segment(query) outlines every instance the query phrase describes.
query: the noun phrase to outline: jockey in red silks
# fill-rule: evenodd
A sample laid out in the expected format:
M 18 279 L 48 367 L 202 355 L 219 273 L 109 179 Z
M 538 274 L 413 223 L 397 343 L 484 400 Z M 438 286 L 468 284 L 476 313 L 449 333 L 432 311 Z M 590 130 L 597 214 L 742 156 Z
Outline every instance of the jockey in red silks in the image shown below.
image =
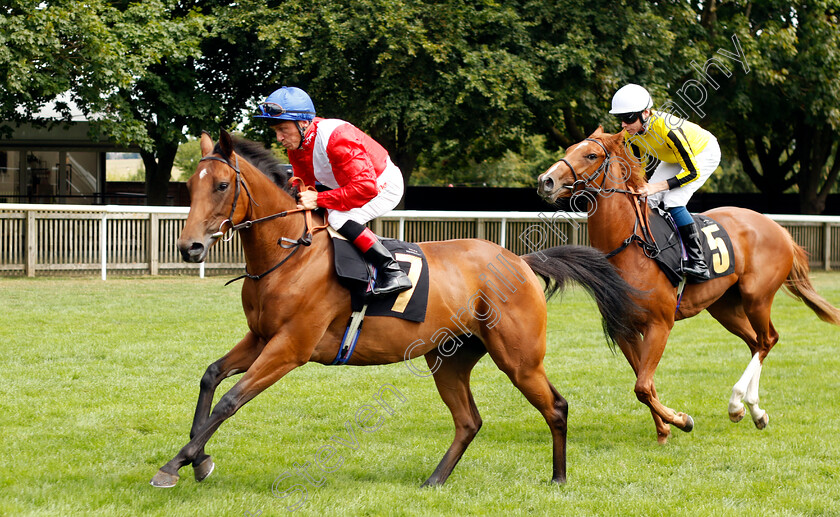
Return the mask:
M 314 185 L 316 180 L 331 190 L 321 192 L 303 191 L 298 195 L 299 207 L 307 209 L 326 208 L 329 225 L 360 250 L 367 261 L 377 267 L 378 273 L 373 293 L 377 297 L 411 289 L 412 282 L 372 231 L 364 225 L 369 221 L 385 214 L 396 207 L 404 193 L 403 177 L 399 168 L 392 163 L 386 150 L 369 136 L 351 124 L 342 120 L 316 117 L 314 105 L 307 93 L 298 88 L 285 86 L 271 93 L 253 118 L 265 119 L 275 132 L 277 141 L 286 148 L 294 173 L 308 185 Z

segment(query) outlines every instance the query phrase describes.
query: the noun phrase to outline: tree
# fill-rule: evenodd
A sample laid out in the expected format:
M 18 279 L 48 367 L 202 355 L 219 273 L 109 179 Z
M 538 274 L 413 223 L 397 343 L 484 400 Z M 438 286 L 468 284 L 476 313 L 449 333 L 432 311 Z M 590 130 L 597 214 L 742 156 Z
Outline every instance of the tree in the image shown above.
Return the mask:
M 65 93 L 71 93 L 71 100 L 94 99 L 116 88 L 130 85 L 135 72 L 147 63 L 148 55 L 126 52 L 126 44 L 112 28 L 120 14 L 106 2 L 97 0 L 86 2 L 84 9 L 79 9 L 75 2 L 43 3 L 25 2 L 13 0 L 0 9 L 0 120 L 9 121 L 27 120 L 46 103 Z M 56 107 L 69 119 L 70 115 L 69 106 L 64 102 Z
M 709 26 L 713 40 L 725 44 L 722 40 L 734 33 L 739 37 L 749 63 L 750 73 L 744 76 L 726 78 L 718 75 L 718 81 L 726 85 L 728 93 L 724 99 L 711 99 L 710 112 L 720 126 L 724 125 L 734 134 L 737 154 L 750 178 L 763 193 L 775 198 L 792 187 L 798 189 L 802 213 L 821 213 L 825 208 L 825 202 L 840 173 L 840 91 L 840 27 L 838 21 L 840 1 L 808 1 L 791 2 L 737 2 L 717 5 L 716 22 Z
M 438 2 L 379 0 L 352 0 L 348 2 L 289 1 L 261 15 L 263 20 L 290 17 L 295 21 L 294 41 L 289 41 L 288 27 L 264 23 L 259 30 L 260 36 L 274 47 L 276 55 L 272 89 L 283 84 L 301 86 L 311 94 L 320 115 L 347 119 L 384 144 L 408 180 L 420 155 L 439 141 L 457 141 L 471 156 L 486 153 L 502 154 L 511 138 L 508 129 L 520 126 L 523 118 L 530 116 L 522 99 L 528 91 L 538 92 L 537 73 L 528 63 L 529 35 L 515 8 L 489 1 L 446 0 Z
M 557 145 L 566 147 L 585 138 L 606 120 L 611 126 L 613 119 L 608 113 L 612 96 L 617 89 L 629 82 L 645 85 L 657 101 L 667 98 L 666 89 L 685 57 L 674 56 L 688 39 L 682 36 L 691 10 L 679 3 L 635 1 L 596 2 L 576 0 L 564 4 L 562 9 L 548 9 L 539 1 L 523 2 L 523 9 L 531 27 L 531 36 L 534 43 L 532 62 L 540 71 L 540 83 L 545 96 L 530 96 L 529 102 L 537 124 L 533 128 L 547 135 Z M 616 124 L 612 129 L 621 129 Z
M 171 0 L 153 0 L 145 2 L 109 2 L 93 0 L 82 7 L 76 2 L 11 3 L 0 20 L 0 60 L 5 88 L 0 88 L 0 106 L 4 120 L 25 120 L 31 118 L 33 112 L 59 95 L 67 95 L 92 122 L 92 131 L 97 135 L 101 130 L 119 144 L 136 144 L 141 145 L 146 174 L 148 201 L 155 204 L 165 203 L 166 185 L 177 145 L 183 138 L 184 119 L 178 119 L 188 111 L 189 91 L 195 88 L 187 70 L 197 57 L 206 19 L 192 9 L 178 9 L 178 2 Z M 58 109 L 69 119 L 68 104 L 59 104 Z

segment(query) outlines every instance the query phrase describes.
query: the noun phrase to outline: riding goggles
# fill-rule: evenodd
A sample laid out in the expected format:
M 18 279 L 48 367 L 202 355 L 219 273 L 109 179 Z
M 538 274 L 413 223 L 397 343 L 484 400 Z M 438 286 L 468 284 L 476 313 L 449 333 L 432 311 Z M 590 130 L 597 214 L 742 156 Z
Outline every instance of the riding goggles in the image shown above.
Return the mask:
M 263 116 L 272 117 L 278 117 L 287 113 L 295 113 L 315 115 L 315 112 L 304 110 L 288 110 L 275 103 L 263 103 L 258 106 L 259 114 Z
M 642 113 L 640 112 L 630 112 L 632 113 L 615 114 L 616 118 L 621 122 L 623 122 L 627 124 L 631 124 L 641 117 Z

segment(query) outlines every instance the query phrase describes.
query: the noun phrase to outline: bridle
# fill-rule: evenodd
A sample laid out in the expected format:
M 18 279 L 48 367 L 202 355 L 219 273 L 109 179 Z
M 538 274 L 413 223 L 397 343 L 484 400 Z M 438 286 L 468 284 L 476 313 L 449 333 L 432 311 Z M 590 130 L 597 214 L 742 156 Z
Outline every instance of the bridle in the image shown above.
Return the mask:
M 636 219 L 633 232 L 619 247 L 606 254 L 606 258 L 611 258 L 625 249 L 634 241 L 641 247 L 645 255 L 652 259 L 661 252 L 651 232 L 646 206 L 640 206 L 643 201 L 640 195 L 627 189 L 611 188 L 605 188 L 607 173 L 611 159 L 611 154 L 600 140 L 587 137 L 584 141 L 594 142 L 600 146 L 605 154 L 604 160 L 592 175 L 585 179 L 581 179 L 569 161 L 564 158 L 559 159 L 568 166 L 572 174 L 574 181 L 572 185 L 565 187 L 571 190 L 573 198 L 584 193 L 610 195 L 615 192 L 627 195 L 634 209 Z M 596 181 L 599 175 L 603 178 L 597 187 L 589 186 Z
M 581 179 L 569 161 L 565 157 L 559 160 L 568 166 L 572 174 L 574 181 L 572 185 L 564 187 L 572 190 L 572 196 L 580 192 L 599 193 L 605 193 L 609 194 L 617 192 L 632 195 L 637 195 L 633 192 L 625 189 L 609 188 L 604 187 L 607 175 L 607 171 L 611 162 L 612 155 L 601 141 L 591 138 L 587 138 L 583 141 L 589 141 L 598 144 L 604 152 L 605 156 L 603 161 L 593 174 L 585 179 Z M 597 187 L 587 186 L 591 182 L 595 182 L 598 178 L 601 175 L 601 183 Z M 581 184 L 583 188 L 578 188 Z
M 236 175 L 234 199 L 232 205 L 229 217 L 220 224 L 219 230 L 210 237 L 216 239 L 223 237 L 226 232 L 223 228 L 226 224 L 231 224 L 231 230 L 236 231 L 239 229 L 233 224 L 232 220 L 234 216 L 241 188 L 244 188 L 251 202 L 259 206 L 253 198 L 248 190 L 247 186 L 241 178 L 241 172 L 238 163 L 238 156 L 235 156 L 235 164 L 231 164 L 228 159 L 215 156 L 205 156 L 198 161 L 218 161 L 225 164 L 235 171 Z M 231 234 L 231 237 L 224 239 L 226 241 L 232 240 L 233 234 Z
M 254 224 L 288 216 L 292 214 L 303 212 L 305 216 L 303 233 L 299 239 L 290 239 L 282 236 L 276 243 L 285 249 L 292 249 L 292 252 L 270 269 L 258 275 L 249 274 L 246 269 L 246 273 L 229 281 L 225 285 L 229 284 L 239 279 L 248 278 L 256 281 L 282 266 L 287 261 L 296 253 L 301 245 L 306 246 L 311 245 L 313 233 L 325 229 L 328 225 L 313 227 L 311 216 L 312 209 L 298 208 L 281 212 L 257 219 L 251 220 L 245 220 L 239 223 L 233 223 L 233 220 L 241 190 L 245 191 L 251 203 L 256 206 L 260 206 L 254 199 L 242 177 L 238 162 L 238 156 L 234 154 L 235 162 L 231 163 L 229 159 L 210 155 L 203 157 L 198 161 L 206 161 L 211 160 L 223 163 L 232 169 L 236 174 L 234 197 L 229 217 L 222 221 L 217 232 L 210 236 L 214 239 L 222 238 L 226 242 L 230 241 L 237 231 L 251 228 Z M 288 181 L 293 184 L 299 182 L 303 190 L 314 190 L 314 187 L 306 187 L 300 178 L 294 176 Z M 230 236 L 223 238 L 227 231 L 231 232 Z M 226 224 L 230 225 L 228 229 L 224 229 Z

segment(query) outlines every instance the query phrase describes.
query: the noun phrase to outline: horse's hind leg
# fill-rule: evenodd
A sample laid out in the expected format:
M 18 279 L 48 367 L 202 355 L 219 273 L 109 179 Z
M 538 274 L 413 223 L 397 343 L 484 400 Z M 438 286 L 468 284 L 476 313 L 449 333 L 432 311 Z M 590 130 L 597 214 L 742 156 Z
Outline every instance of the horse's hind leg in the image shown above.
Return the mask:
M 204 425 L 209 416 L 215 391 L 219 384 L 227 377 L 246 371 L 257 358 L 262 348 L 260 342 L 250 331 L 245 337 L 226 354 L 207 368 L 200 382 L 200 390 L 190 435 L 191 440 L 200 428 Z M 203 481 L 211 474 L 215 466 L 210 456 L 206 454 L 203 446 L 193 462 L 194 474 L 196 481 Z
M 482 343 L 473 338 L 462 345 L 453 356 L 443 356 L 436 348 L 425 355 L 430 368 L 438 367 L 434 374 L 434 380 L 441 397 L 451 412 L 455 425 L 455 436 L 452 444 L 430 477 L 424 482 L 423 486 L 432 486 L 444 484 L 465 451 L 481 427 L 482 421 L 476 406 L 469 386 L 470 374 L 476 363 L 486 352 Z
M 535 408 L 540 411 L 549 426 L 553 439 L 552 482 L 562 484 L 566 482 L 566 447 L 568 412 L 568 403 L 547 379 L 543 363 L 545 347 L 536 345 L 526 346 L 520 338 L 518 347 L 512 342 L 509 348 L 488 345 L 493 360 L 502 371 L 506 373 L 512 382 Z M 511 355 L 512 350 L 519 353 L 515 356 Z M 487 341 L 493 343 L 493 337 Z
M 740 422 L 746 411 L 742 402 L 746 403 L 756 427 L 762 429 L 767 425 L 769 418 L 766 412 L 758 406 L 759 398 L 758 391 L 763 359 L 778 340 L 778 334 L 769 318 L 769 303 L 764 303 L 759 306 L 754 305 L 749 309 L 752 317 L 748 317 L 738 293 L 732 291 L 708 308 L 709 313 L 728 330 L 745 341 L 751 351 L 752 357 L 744 372 L 733 388 L 728 409 L 730 419 L 734 422 Z M 756 328 L 762 329 L 757 333 Z

